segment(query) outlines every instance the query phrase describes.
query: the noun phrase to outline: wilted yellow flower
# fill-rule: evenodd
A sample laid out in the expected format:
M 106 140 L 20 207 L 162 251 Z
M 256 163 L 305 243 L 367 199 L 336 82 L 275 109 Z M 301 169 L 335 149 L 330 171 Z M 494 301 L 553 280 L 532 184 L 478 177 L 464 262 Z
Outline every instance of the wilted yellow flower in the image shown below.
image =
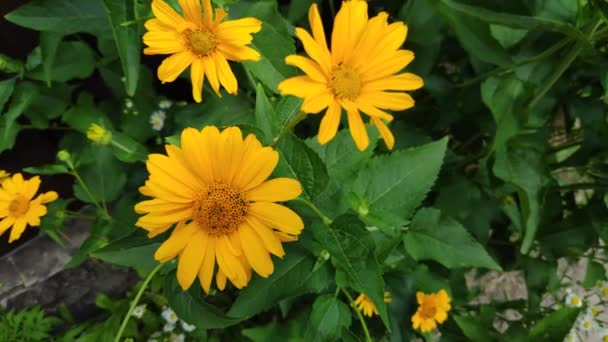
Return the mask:
M 413 328 L 415 329 L 419 329 L 424 333 L 429 332 L 435 329 L 438 323 L 440 324 L 447 320 L 448 313 L 451 309 L 451 300 L 446 291 L 443 289 L 436 293 L 426 294 L 422 292 L 417 292 L 416 296 L 419 307 L 417 311 L 412 318 Z
M 148 236 L 153 237 L 168 230 L 173 224 L 177 224 L 171 235 L 155 252 L 155 259 L 164 263 L 178 256 L 177 279 L 184 290 L 189 288 L 197 276 L 203 289 L 208 293 L 217 260 L 216 285 L 222 291 L 228 278 L 238 289 L 246 286 L 251 278 L 252 269 L 262 277 L 267 277 L 275 270 L 269 252 L 281 258 L 284 254 L 281 241 L 294 241 L 303 228 L 303 221 L 294 211 L 282 205 L 274 203 L 293 199 L 301 194 L 301 186 L 298 181 L 288 178 L 279 178 L 266 181 L 278 164 L 279 154 L 270 147 L 263 147 L 252 133 L 244 139 L 239 128 L 229 127 L 221 132 L 214 126 L 207 126 L 201 131 L 188 127 L 181 133 L 181 148 L 173 145 L 165 145 L 168 156 L 160 154 L 151 154 L 146 163 L 150 176 L 139 192 L 154 199 L 139 202 L 134 208 L 138 214 L 147 214 L 137 221 L 136 225 L 148 231 Z
M 248 46 L 252 41 L 252 34 L 261 30 L 261 23 L 258 19 L 249 17 L 236 20 L 223 21 L 228 14 L 222 9 L 215 9 L 215 18 L 213 18 L 211 0 L 203 0 L 203 9 L 201 13 L 200 0 L 178 0 L 185 16 L 180 16 L 173 8 L 161 0 L 152 0 L 152 10 L 156 18 L 148 20 L 145 25 L 148 31 L 143 37 L 143 41 L 148 47 L 144 49 L 144 54 L 150 55 L 159 54 L 172 54 L 165 59 L 158 69 L 158 78 L 163 82 L 172 82 L 189 66 L 192 85 L 192 94 L 196 102 L 201 102 L 203 82 L 206 76 L 216 95 L 220 96 L 220 85 L 224 87 L 229 94 L 236 94 L 238 87 L 237 81 L 227 61 L 256 61 L 260 59 L 260 54 Z
M 87 138 L 94 142 L 98 144 L 105 145 L 109 144 L 112 139 L 112 132 L 93 122 L 89 127 L 87 131 Z
M 281 82 L 278 88 L 281 93 L 293 95 L 304 99 L 301 110 L 307 113 L 318 113 L 327 109 L 321 121 L 318 136 L 319 143 L 324 144 L 333 139 L 340 123 L 342 108 L 346 110 L 350 132 L 359 150 L 365 150 L 369 144 L 369 138 L 360 111 L 367 115 L 379 131 L 388 148 L 392 149 L 394 145 L 394 137 L 384 122 L 393 121 L 393 116 L 382 110 L 404 110 L 414 106 L 414 99 L 403 91 L 419 89 L 423 84 L 423 79 L 411 73 L 398 73 L 415 58 L 413 52 L 400 49 L 406 38 L 408 28 L 401 22 L 387 23 L 388 14 L 383 12 L 368 20 L 366 1 L 344 1 L 335 18 L 331 39 L 331 50 L 328 49 L 324 30 L 316 3 L 311 6 L 308 17 L 312 31 L 312 36 L 302 28 L 296 28 L 296 35 L 300 39 L 309 58 L 292 54 L 284 60 L 288 64 L 300 68 L 307 75 L 293 77 Z
M 354 302 L 356 306 L 357 304 L 357 309 L 367 316 L 371 318 L 373 314 L 378 315 L 377 309 L 369 297 L 365 294 L 361 293 Z M 386 291 L 384 293 L 384 303 L 390 303 L 391 301 L 390 292 Z
M 0 189 L 0 229 L 0 236 L 12 226 L 9 238 L 10 243 L 20 238 L 27 225 L 32 226 L 40 226 L 40 218 L 47 213 L 47 209 L 43 204 L 56 200 L 58 196 L 56 192 L 52 191 L 41 194 L 33 199 L 38 191 L 41 179 L 37 176 L 25 181 L 21 173 L 16 173 L 11 177 L 3 180 Z

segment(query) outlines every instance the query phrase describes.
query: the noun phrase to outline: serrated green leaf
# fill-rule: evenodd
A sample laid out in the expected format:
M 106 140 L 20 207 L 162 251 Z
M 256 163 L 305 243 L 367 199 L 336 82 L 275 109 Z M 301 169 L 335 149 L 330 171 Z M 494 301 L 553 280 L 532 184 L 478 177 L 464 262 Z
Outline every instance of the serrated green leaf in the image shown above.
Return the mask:
M 139 78 L 139 67 L 141 51 L 141 36 L 138 29 L 139 25 L 133 25 L 123 26 L 122 23 L 135 19 L 134 6 L 134 0 L 104 0 L 105 9 L 108 17 L 120 59 L 125 79 L 125 85 L 126 91 L 129 96 L 134 96 Z
M 324 189 L 328 182 L 327 169 L 317 154 L 304 143 L 293 135 L 287 135 L 282 138 L 277 147 L 280 157 L 279 163 L 275 172 L 278 175 L 298 179 L 303 188 L 303 195 L 312 200 Z
M 228 316 L 237 317 L 248 318 L 258 313 L 268 309 L 283 299 L 296 295 L 312 292 L 315 287 L 310 282 L 314 276 L 313 267 L 315 260 L 305 251 L 293 244 L 285 245 L 285 257 L 281 260 L 274 260 L 275 270 L 269 277 L 265 279 L 258 277 L 254 277 L 248 285 L 240 291 L 239 295 L 228 312 Z
M 342 330 L 351 326 L 351 313 L 349 307 L 335 296 L 331 294 L 320 296 L 314 301 L 309 321 L 309 326 L 306 338 L 310 341 L 334 341 L 339 339 L 342 335 Z
M 363 224 L 356 216 L 348 214 L 337 217 L 330 226 L 320 223 L 315 223 L 311 227 L 314 236 L 330 254 L 332 263 L 341 273 L 340 277 L 358 292 L 366 294 L 372 301 L 376 307 L 386 327 L 390 329 L 388 315 L 384 298 L 384 281 L 382 277 L 382 271 L 376 259 L 374 240 Z
M 229 316 L 225 314 L 218 308 L 204 301 L 199 295 L 202 291 L 198 285 L 194 284 L 189 291 L 183 291 L 177 281 L 176 272 L 170 272 L 165 277 L 163 291 L 169 303 L 169 305 L 176 313 L 179 318 L 194 325 L 199 329 L 222 329 L 239 323 L 242 319 Z
M 84 32 L 99 36 L 109 36 L 111 33 L 102 3 L 98 1 L 64 0 L 35 0 L 29 2 L 13 11 L 5 15 L 5 19 L 15 24 L 35 30 L 62 33 L 66 35 L 80 32 Z
M 366 167 L 359 172 L 354 187 L 354 192 L 358 198 L 358 202 L 352 203 L 353 207 L 364 219 L 371 218 L 393 217 L 387 228 L 394 225 L 394 221 L 399 219 L 403 222 L 408 219 L 422 202 L 436 180 L 444 158 L 447 142 L 447 138 L 412 149 L 393 152 L 392 154 L 373 158 Z M 374 220 L 373 224 L 382 224 L 378 220 Z
M 496 270 L 502 269 L 488 254 L 480 243 L 475 240 L 463 226 L 451 218 L 441 214 L 439 210 L 432 208 L 423 208 L 414 216 L 409 229 L 404 237 L 405 246 L 408 253 L 416 260 L 434 260 L 449 268 L 476 267 L 483 267 Z

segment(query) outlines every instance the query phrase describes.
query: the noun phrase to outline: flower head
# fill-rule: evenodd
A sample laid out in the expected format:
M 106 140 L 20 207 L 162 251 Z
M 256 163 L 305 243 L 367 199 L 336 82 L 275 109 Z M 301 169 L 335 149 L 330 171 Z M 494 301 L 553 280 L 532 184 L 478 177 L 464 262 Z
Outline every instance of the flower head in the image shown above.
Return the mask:
M 154 130 L 158 131 L 162 130 L 166 116 L 165 112 L 162 110 L 155 110 L 150 117 L 149 121 L 152 126 Z
M 375 313 L 375 315 L 379 315 L 376 307 L 373 303 L 369 297 L 362 293 L 355 299 L 355 305 L 357 305 L 357 309 L 362 312 L 365 316 L 372 317 Z M 384 293 L 384 303 L 390 303 L 391 301 L 390 292 L 386 291 Z
M 333 139 L 340 123 L 342 108 L 346 111 L 351 134 L 357 147 L 364 151 L 370 143 L 364 122 L 361 117 L 361 112 L 370 117 L 371 122 L 375 125 L 388 148 L 392 149 L 394 145 L 394 137 L 385 124 L 394 118 L 383 110 L 404 110 L 414 106 L 414 99 L 404 91 L 417 89 L 423 86 L 423 80 L 412 73 L 398 73 L 415 58 L 411 51 L 400 49 L 407 35 L 407 27 L 401 22 L 387 24 L 388 14 L 383 12 L 368 20 L 366 1 L 344 1 L 336 16 L 331 37 L 331 48 L 327 46 L 325 34 L 317 6 L 313 4 L 310 8 L 308 17 L 312 31 L 312 36 L 302 28 L 296 28 L 296 36 L 302 41 L 305 50 L 310 58 L 296 55 L 287 56 L 285 62 L 301 69 L 307 75 L 292 77 L 279 84 L 279 91 L 284 94 L 290 94 L 304 99 L 301 109 L 307 113 L 318 113 L 327 109 L 321 121 L 318 137 L 319 143 L 324 144 Z
M 215 16 L 210 0 L 202 0 L 203 8 L 201 13 L 200 0 L 178 0 L 185 16 L 180 16 L 174 9 L 162 0 L 152 0 L 152 8 L 155 18 L 147 21 L 144 25 L 148 31 L 143 37 L 143 41 L 148 47 L 144 49 L 144 54 L 150 55 L 159 54 L 172 54 L 165 59 L 158 69 L 158 78 L 163 82 L 172 82 L 189 66 L 192 85 L 192 93 L 196 102 L 202 102 L 202 93 L 203 81 L 205 76 L 216 94 L 220 96 L 220 85 L 224 87 L 229 94 L 237 94 L 237 81 L 227 61 L 256 61 L 260 59 L 260 54 L 248 46 L 252 41 L 252 34 L 261 30 L 261 21 L 255 18 L 248 18 L 224 21 L 227 14 L 223 9 L 215 9 Z
M 158 104 L 159 108 L 165 110 L 171 108 L 173 104 L 173 102 L 167 99 L 161 99 Z
M 608 298 L 608 282 L 604 281 L 599 281 L 596 286 L 597 289 L 600 294 L 604 299 Z
M 447 320 L 448 313 L 451 309 L 451 300 L 446 291 L 443 289 L 436 293 L 426 294 L 422 292 L 417 292 L 416 296 L 419 306 L 417 311 L 412 318 L 413 328 L 415 329 L 419 329 L 423 332 L 429 332 L 435 329 L 438 323 L 440 324 Z
M 161 315 L 165 320 L 168 323 L 166 324 L 175 325 L 178 320 L 178 317 L 174 311 L 170 308 L 166 308 L 162 311 Z
M 89 127 L 86 134 L 88 139 L 98 144 L 105 145 L 109 144 L 112 139 L 112 132 L 93 122 Z
M 565 299 L 565 303 L 567 306 L 574 307 L 580 307 L 583 305 L 583 301 L 579 295 L 571 291 L 569 291 Z
M 0 191 L 0 236 L 12 226 L 9 238 L 9 243 L 19 239 L 27 226 L 40 226 L 40 217 L 46 215 L 47 211 L 45 204 L 53 201 L 58 198 L 58 194 L 52 191 L 41 194 L 34 198 L 39 188 L 41 182 L 38 176 L 33 177 L 25 181 L 21 173 L 16 173 L 12 177 L 8 177 L 2 180 Z
M 146 308 L 145 305 L 137 305 L 133 310 L 131 314 L 135 317 L 139 319 L 143 317 Z
M 167 156 L 159 154 L 151 154 L 146 162 L 150 176 L 140 191 L 153 199 L 138 203 L 134 208 L 138 214 L 147 214 L 137 221 L 136 225 L 148 231 L 151 238 L 177 224 L 171 235 L 155 252 L 155 259 L 164 263 L 178 256 L 177 279 L 183 289 L 188 289 L 197 277 L 204 290 L 208 293 L 214 273 L 218 289 L 223 290 L 228 279 L 238 288 L 246 287 L 251 277 L 252 269 L 262 277 L 267 277 L 275 270 L 270 254 L 283 257 L 282 241 L 294 241 L 303 228 L 303 221 L 293 210 L 274 202 L 288 201 L 300 195 L 302 187 L 298 181 L 288 178 L 279 178 L 266 181 L 277 165 L 280 155 L 270 147 L 263 147 L 252 133 L 244 139 L 238 127 L 228 127 L 221 132 L 214 126 L 207 126 L 201 131 L 188 127 L 181 133 L 181 148 L 173 145 L 166 145 Z

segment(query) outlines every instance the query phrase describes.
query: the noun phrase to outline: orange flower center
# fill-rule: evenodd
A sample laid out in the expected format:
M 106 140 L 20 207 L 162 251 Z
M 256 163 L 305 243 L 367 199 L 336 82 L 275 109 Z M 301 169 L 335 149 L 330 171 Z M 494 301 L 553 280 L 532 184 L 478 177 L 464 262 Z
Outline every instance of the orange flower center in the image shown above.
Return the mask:
M 9 205 L 9 211 L 12 216 L 19 217 L 25 215 L 29 209 L 29 202 L 24 196 L 20 195 L 18 195 Z
M 185 33 L 190 50 L 194 53 L 200 56 L 207 56 L 213 52 L 217 46 L 217 42 L 214 34 L 211 30 L 205 29 L 200 30 L 195 30 L 197 31 L 187 30 Z
M 361 91 L 361 82 L 356 71 L 349 67 L 344 65 L 340 65 L 333 69 L 330 80 L 330 87 L 337 98 L 344 99 L 353 100 L 357 98 Z
M 203 229 L 210 235 L 221 235 L 228 234 L 236 230 L 246 217 L 248 205 L 246 200 L 241 192 L 229 185 L 218 183 L 214 183 L 208 186 L 206 190 L 196 196 L 193 208 L 193 218 L 199 225 Z
M 432 319 L 434 318 L 437 311 L 437 307 L 434 302 L 430 301 L 426 301 L 422 303 L 419 310 L 420 316 L 421 316 L 425 319 Z

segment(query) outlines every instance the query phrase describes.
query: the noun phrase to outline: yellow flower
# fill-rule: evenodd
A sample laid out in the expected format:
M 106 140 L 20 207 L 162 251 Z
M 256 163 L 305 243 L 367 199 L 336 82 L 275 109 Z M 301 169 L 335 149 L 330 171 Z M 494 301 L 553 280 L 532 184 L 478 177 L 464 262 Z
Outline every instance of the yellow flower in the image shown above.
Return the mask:
M 373 314 L 378 315 L 377 309 L 369 297 L 362 293 L 361 293 L 355 301 L 355 305 L 357 305 L 357 309 L 367 316 L 371 318 Z M 384 293 L 384 303 L 390 303 L 391 301 L 390 292 L 386 291 Z
M 189 288 L 197 276 L 203 289 L 208 293 L 217 260 L 218 268 L 215 276 L 217 287 L 222 291 L 228 278 L 238 289 L 246 286 L 250 280 L 252 269 L 262 277 L 267 277 L 275 270 L 269 253 L 283 258 L 282 241 L 295 241 L 303 228 L 303 221 L 295 212 L 282 205 L 274 203 L 294 199 L 301 194 L 301 186 L 298 181 L 288 178 L 279 178 L 266 181 L 278 164 L 279 154 L 270 147 L 263 147 L 252 133 L 244 139 L 238 127 L 230 127 L 220 132 L 215 126 L 207 126 L 201 131 L 188 127 L 181 133 L 181 148 L 173 145 L 166 145 L 167 156 L 160 154 L 151 154 L 146 162 L 150 176 L 139 192 L 154 199 L 139 202 L 134 208 L 138 214 L 147 214 L 137 221 L 136 225 L 148 231 L 148 236 L 153 237 L 168 230 L 173 224 L 177 224 L 171 235 L 155 252 L 155 259 L 164 263 L 178 256 L 177 279 L 184 290 Z
M 318 113 L 327 108 L 320 125 L 318 137 L 319 144 L 325 144 L 335 137 L 340 123 L 342 108 L 346 110 L 350 132 L 359 150 L 365 150 L 369 144 L 369 139 L 360 111 L 369 116 L 371 121 L 375 125 L 388 148 L 393 149 L 395 139 L 385 123 L 393 120 L 393 116 L 382 110 L 404 110 L 414 106 L 414 99 L 403 91 L 419 89 L 423 84 L 423 79 L 411 73 L 398 73 L 415 58 L 411 51 L 400 49 L 407 35 L 407 27 L 401 22 L 387 23 L 388 14 L 383 12 L 368 20 L 366 1 L 344 1 L 336 16 L 331 38 L 331 52 L 328 48 L 322 23 L 316 4 L 311 5 L 308 16 L 312 32 L 312 36 L 302 28 L 296 28 L 296 35 L 300 39 L 309 58 L 296 55 L 287 56 L 285 62 L 301 69 L 307 75 L 293 77 L 281 82 L 278 87 L 281 93 L 293 95 L 304 99 L 301 110 L 307 113 Z
M 109 144 L 112 139 L 112 135 L 111 131 L 105 129 L 96 123 L 92 123 L 89 127 L 86 134 L 88 139 L 98 144 L 105 145 Z
M 258 19 L 249 17 L 237 20 L 222 21 L 228 14 L 222 9 L 215 9 L 215 18 L 213 18 L 211 0 L 203 0 L 203 9 L 201 13 L 200 0 L 178 0 L 185 17 L 180 16 L 176 11 L 162 0 L 153 0 L 151 5 L 155 18 L 147 21 L 145 25 L 148 31 L 143 37 L 143 41 L 148 47 L 144 49 L 144 54 L 150 55 L 159 54 L 172 54 L 165 59 L 158 69 L 158 77 L 163 83 L 174 81 L 189 65 L 192 85 L 192 93 L 196 102 L 201 102 L 203 82 L 206 76 L 216 94 L 220 96 L 220 84 L 231 94 L 237 94 L 237 81 L 227 61 L 256 61 L 260 59 L 260 53 L 246 46 L 252 42 L 252 34 L 261 30 L 261 23 Z
M 40 183 L 40 178 L 36 176 L 28 180 L 24 180 L 22 174 L 17 173 L 12 176 L 3 180 L 0 189 L 0 230 L 0 236 L 12 226 L 9 238 L 10 243 L 20 238 L 27 225 L 32 226 L 40 226 L 40 217 L 47 213 L 47 209 L 43 204 L 56 200 L 58 196 L 56 192 L 52 191 L 41 194 L 33 199 L 38 191 Z
M 443 289 L 436 293 L 426 294 L 422 292 L 417 292 L 416 296 L 419 307 L 417 311 L 412 317 L 413 329 L 419 329 L 424 333 L 429 332 L 435 329 L 438 323 L 440 324 L 447 320 L 448 313 L 451 309 L 451 300 L 446 291 Z

